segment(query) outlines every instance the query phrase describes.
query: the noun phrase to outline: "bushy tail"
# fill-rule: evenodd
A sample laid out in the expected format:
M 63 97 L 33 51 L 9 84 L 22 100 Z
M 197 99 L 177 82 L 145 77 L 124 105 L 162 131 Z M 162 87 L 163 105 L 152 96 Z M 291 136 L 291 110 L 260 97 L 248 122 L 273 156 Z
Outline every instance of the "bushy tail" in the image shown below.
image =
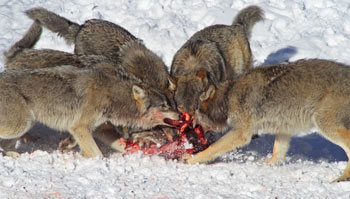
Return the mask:
M 255 23 L 256 23 L 259 21 L 263 20 L 264 16 L 264 12 L 263 11 L 260 7 L 256 6 L 248 6 L 240 11 L 236 16 L 232 24 L 233 25 L 239 24 L 243 26 L 248 36 L 249 37 L 250 37 L 251 31 Z
M 39 22 L 38 21 L 34 21 L 30 28 L 25 34 L 22 38 L 13 45 L 12 45 L 8 51 L 4 53 L 5 63 L 7 63 L 11 61 L 17 54 L 23 51 L 23 49 L 27 49 L 34 48 L 32 47 L 36 44 L 40 37 L 42 32 L 42 28 Z
M 67 19 L 60 16 L 52 12 L 40 7 L 36 8 L 33 8 L 26 11 L 25 12 L 29 18 L 39 21 L 41 25 L 55 33 L 64 38 L 68 44 L 73 44 L 75 40 L 76 35 L 80 29 L 80 25 L 76 23 L 72 22 Z

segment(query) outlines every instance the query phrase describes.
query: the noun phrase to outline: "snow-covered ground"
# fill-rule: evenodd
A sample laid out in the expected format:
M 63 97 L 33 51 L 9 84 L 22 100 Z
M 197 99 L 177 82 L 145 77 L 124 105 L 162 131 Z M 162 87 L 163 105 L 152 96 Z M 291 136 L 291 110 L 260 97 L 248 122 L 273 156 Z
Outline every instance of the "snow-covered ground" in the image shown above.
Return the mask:
M 264 163 L 271 154 L 273 140 L 273 136 L 263 136 L 255 140 L 248 146 L 223 156 L 210 165 L 189 165 L 140 154 L 123 156 L 101 145 L 107 158 L 85 159 L 76 151 L 64 154 L 56 151 L 59 140 L 66 135 L 55 132 L 38 124 L 29 132 L 41 138 L 35 143 L 19 143 L 18 147 L 23 153 L 17 160 L 0 155 L 0 198 L 199 198 L 346 198 L 350 198 L 350 182 L 328 183 L 333 179 L 340 175 L 346 165 L 347 158 L 342 149 L 327 141 L 316 134 L 311 134 L 293 139 L 286 163 L 281 166 L 271 166 Z M 255 65 L 275 63 L 287 60 L 293 61 L 302 58 L 322 58 L 335 60 L 350 64 L 350 4 L 348 0 L 210 0 L 144 0 L 134 1 L 118 0 L 114 1 L 94 0 L 30 0 L 24 1 L 0 0 L 0 54 L 6 50 L 23 35 L 32 22 L 22 13 L 25 10 L 39 5 L 79 23 L 92 18 L 101 18 L 123 26 L 136 36 L 142 39 L 148 47 L 162 57 L 167 65 L 171 64 L 172 57 L 179 47 L 195 32 L 207 26 L 218 23 L 229 24 L 240 9 L 252 4 L 259 5 L 265 12 L 266 20 L 255 25 L 251 39 L 251 46 L 254 56 Z M 64 41 L 48 31 L 44 31 L 41 39 L 36 48 L 51 48 L 72 52 L 73 47 L 66 45 Z M 4 67 L 1 59 L 0 68 Z

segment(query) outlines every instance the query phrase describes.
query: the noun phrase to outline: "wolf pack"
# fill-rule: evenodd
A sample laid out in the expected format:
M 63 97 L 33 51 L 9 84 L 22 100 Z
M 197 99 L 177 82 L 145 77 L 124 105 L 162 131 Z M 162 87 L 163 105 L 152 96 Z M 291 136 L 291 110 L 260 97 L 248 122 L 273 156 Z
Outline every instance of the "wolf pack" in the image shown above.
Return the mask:
M 259 6 L 251 5 L 238 12 L 231 25 L 212 25 L 197 32 L 187 40 L 175 54 L 169 70 L 162 59 L 144 45 L 142 40 L 136 37 L 119 25 L 100 19 L 91 19 L 82 24 L 78 24 L 41 7 L 29 9 L 24 12 L 34 22 L 21 39 L 14 44 L 4 54 L 5 71 L 0 74 L 0 144 L 5 154 L 14 157 L 18 156 L 15 145 L 18 139 L 28 136 L 27 132 L 37 121 L 59 131 L 67 131 L 71 136 L 60 142 L 60 149 L 64 151 L 78 146 L 83 157 L 104 156 L 95 141 L 95 137 L 117 151 L 125 152 L 125 148 L 118 138 L 122 137 L 134 140 L 145 145 L 152 143 L 163 144 L 167 138 L 163 131 L 175 136 L 176 131 L 167 124 L 166 119 L 177 120 L 184 111 L 194 116 L 196 124 L 200 124 L 206 132 L 226 132 L 223 136 L 213 143 L 206 149 L 193 155 L 183 156 L 182 161 L 189 164 L 206 163 L 225 153 L 248 144 L 257 131 L 275 135 L 272 157 L 266 161 L 272 164 L 279 164 L 283 162 L 289 147 L 291 137 L 314 128 L 325 138 L 341 147 L 346 153 L 349 159 L 345 170 L 334 182 L 350 180 L 350 67 L 344 64 L 322 59 L 306 59 L 266 66 L 253 66 L 253 57 L 249 42 L 253 26 L 264 19 L 264 12 Z M 74 54 L 51 49 L 34 49 L 35 44 L 39 41 L 43 28 L 50 30 L 74 46 Z

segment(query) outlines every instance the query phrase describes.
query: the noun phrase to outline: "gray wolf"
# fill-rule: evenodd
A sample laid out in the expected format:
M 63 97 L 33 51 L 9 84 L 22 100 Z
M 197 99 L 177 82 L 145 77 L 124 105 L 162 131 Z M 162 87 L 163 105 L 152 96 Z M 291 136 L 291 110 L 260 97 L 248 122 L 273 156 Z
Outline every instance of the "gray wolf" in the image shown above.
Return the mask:
M 205 130 L 219 131 L 230 130 L 224 136 L 203 151 L 189 158 L 187 162 L 191 164 L 198 163 L 204 163 L 214 159 L 222 154 L 250 143 L 252 135 L 259 130 L 276 135 L 272 156 L 267 162 L 277 164 L 283 161 L 288 150 L 291 137 L 315 127 L 321 135 L 344 149 L 349 159 L 343 174 L 333 181 L 350 180 L 350 69 L 348 65 L 326 60 L 312 59 L 310 60 L 300 60 L 295 62 L 259 67 L 252 69 L 235 80 L 228 80 L 217 87 L 210 85 L 201 95 L 199 101 L 200 107 L 196 112 L 195 117 Z
M 80 148 L 82 155 L 86 157 L 103 156 L 91 135 L 94 129 L 107 121 L 116 126 L 135 128 L 148 129 L 161 125 L 166 125 L 163 120 L 166 118 L 178 119 L 179 114 L 173 111 L 168 104 L 166 96 L 150 86 L 143 84 L 141 80 L 124 75 L 113 65 L 104 64 L 95 67 L 87 68 L 79 68 L 72 66 L 64 66 L 38 69 L 18 70 L 9 70 L 0 74 L 0 138 L 7 139 L 14 139 L 23 135 L 33 126 L 34 122 L 40 122 L 54 129 L 61 131 L 67 131 L 74 137 Z
M 238 74 L 242 74 L 252 68 L 252 55 L 249 42 L 249 36 L 254 24 L 263 19 L 263 12 L 258 6 L 249 6 L 239 12 L 233 21 L 232 25 L 213 25 L 205 28 L 195 33 L 176 53 L 172 62 L 170 74 L 175 80 L 174 84 L 176 89 L 174 96 L 177 107 L 179 111 L 193 114 L 198 106 L 197 101 L 200 93 L 210 84 L 215 85 L 226 80 L 235 78 Z

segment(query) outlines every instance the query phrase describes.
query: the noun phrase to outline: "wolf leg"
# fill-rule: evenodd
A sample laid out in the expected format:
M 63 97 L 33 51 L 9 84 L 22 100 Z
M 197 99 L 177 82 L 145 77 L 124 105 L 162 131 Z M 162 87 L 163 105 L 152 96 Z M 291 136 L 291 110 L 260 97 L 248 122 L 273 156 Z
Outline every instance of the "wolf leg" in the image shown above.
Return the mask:
M 274 164 L 278 165 L 279 164 L 284 161 L 285 157 L 286 154 L 289 148 L 289 144 L 291 139 L 291 136 L 282 134 L 277 134 L 275 138 L 275 140 L 273 148 L 273 152 L 272 156 L 268 161 L 267 159 L 267 163 Z
M 336 144 L 342 148 L 346 153 L 348 158 L 348 162 L 346 167 L 341 176 L 332 181 L 333 182 L 346 181 L 350 181 L 350 129 L 346 127 L 348 127 L 347 122 L 350 117 L 348 114 L 348 109 L 349 105 L 348 104 L 341 106 L 338 104 L 342 105 L 336 100 L 337 104 L 333 106 L 330 106 L 334 104 L 328 103 L 328 106 L 323 109 L 320 113 L 315 116 L 315 123 L 320 133 L 330 141 Z
M 199 153 L 188 159 L 187 158 L 187 163 L 191 164 L 200 163 L 204 163 L 212 160 L 221 155 L 225 153 L 233 150 L 237 148 L 245 145 L 249 143 L 251 140 L 252 135 L 251 134 L 248 130 L 247 128 L 242 128 L 240 129 L 232 130 L 222 137 L 217 141 L 211 145 L 205 150 Z
M 98 147 L 92 136 L 91 132 L 88 127 L 88 125 L 82 124 L 78 124 L 69 131 L 71 133 L 78 144 L 80 148 L 81 152 L 81 154 L 85 157 L 90 157 L 103 156 L 102 153 Z

